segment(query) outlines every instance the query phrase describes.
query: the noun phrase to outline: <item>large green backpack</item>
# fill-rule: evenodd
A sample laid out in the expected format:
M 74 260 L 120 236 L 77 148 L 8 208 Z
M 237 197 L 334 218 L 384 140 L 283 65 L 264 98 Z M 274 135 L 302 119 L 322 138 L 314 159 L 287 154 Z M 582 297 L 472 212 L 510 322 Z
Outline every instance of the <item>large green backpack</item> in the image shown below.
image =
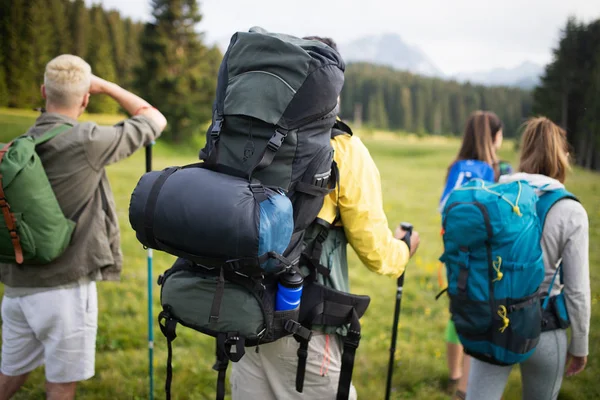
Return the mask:
M 0 262 L 22 264 L 47 264 L 61 255 L 68 245 L 76 224 L 65 217 L 59 205 L 40 159 L 35 148 L 71 128 L 71 125 L 60 125 L 36 139 L 26 134 L 3 146 L 0 152 L 0 207 L 3 216 L 0 220 Z
M 207 143 L 200 155 L 201 163 L 146 173 L 140 180 L 131 197 L 129 218 L 138 239 L 144 245 L 179 257 L 172 267 L 162 274 L 158 282 L 161 286 L 160 328 L 168 342 L 166 396 L 170 400 L 172 345 L 179 325 L 216 338 L 217 399 L 224 399 L 226 371 L 229 362 L 239 362 L 247 350 L 292 335 L 298 342 L 298 361 L 296 373 L 296 391 L 302 392 L 312 331 L 322 327 L 346 329 L 337 395 L 337 400 L 348 399 L 355 353 L 360 341 L 360 319 L 369 305 L 369 297 L 340 292 L 320 284 L 318 278 L 330 275 L 329 269 L 319 264 L 329 224 L 317 218 L 325 198 L 337 185 L 331 138 L 343 130 L 341 121 L 336 121 L 338 98 L 343 85 L 345 64 L 337 52 L 319 41 L 306 40 L 253 28 L 249 31 L 234 34 L 220 66 L 212 123 L 207 132 Z M 277 307 L 278 284 L 288 274 L 302 274 L 304 280 L 300 303 L 289 309 Z M 317 230 L 315 224 L 322 228 L 314 240 L 309 240 L 304 233 Z

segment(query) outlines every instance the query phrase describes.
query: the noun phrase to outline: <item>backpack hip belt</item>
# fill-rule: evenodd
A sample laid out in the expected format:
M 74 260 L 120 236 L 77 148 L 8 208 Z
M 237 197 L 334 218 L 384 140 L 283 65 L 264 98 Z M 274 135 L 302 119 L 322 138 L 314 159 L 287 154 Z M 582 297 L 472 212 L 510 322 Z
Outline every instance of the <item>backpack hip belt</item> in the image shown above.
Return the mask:
M 292 311 L 269 311 L 269 295 L 273 284 L 268 282 L 256 285 L 245 279 L 233 276 L 223 268 L 209 271 L 200 266 L 180 259 L 174 266 L 159 277 L 159 284 L 162 285 L 161 296 L 163 308 L 158 317 L 160 328 L 168 343 L 166 391 L 169 400 L 172 378 L 172 342 L 176 337 L 177 323 L 216 338 L 216 362 L 212 368 L 218 372 L 217 385 L 217 400 L 223 400 L 225 376 L 229 361 L 238 362 L 245 354 L 247 347 L 258 347 L 262 344 L 273 342 L 285 336 L 292 335 L 299 344 L 296 383 L 296 390 L 302 393 L 308 350 L 308 344 L 312 336 L 312 326 L 317 325 L 339 326 L 348 325 L 348 332 L 343 341 L 342 364 L 337 396 L 337 400 L 348 399 L 355 355 L 360 342 L 361 332 L 359 319 L 367 309 L 370 301 L 369 297 L 340 292 L 317 283 L 310 276 L 306 277 L 300 308 Z M 223 296 L 223 291 L 228 291 L 230 297 L 232 288 L 225 288 L 221 285 L 226 281 L 230 283 L 236 281 L 235 285 L 246 293 L 250 293 L 260 307 L 265 323 L 256 329 L 257 334 L 249 338 L 240 332 L 218 330 L 217 325 L 218 319 L 213 318 L 215 311 L 214 303 L 228 298 Z M 208 320 L 191 322 L 183 319 L 190 316 L 178 316 L 172 306 L 166 303 L 174 296 L 168 292 L 173 291 L 166 286 L 171 278 L 180 279 L 182 272 L 198 276 L 199 282 L 207 277 L 217 275 L 213 301 Z M 223 323 L 227 325 L 232 315 L 228 308 L 226 313 Z

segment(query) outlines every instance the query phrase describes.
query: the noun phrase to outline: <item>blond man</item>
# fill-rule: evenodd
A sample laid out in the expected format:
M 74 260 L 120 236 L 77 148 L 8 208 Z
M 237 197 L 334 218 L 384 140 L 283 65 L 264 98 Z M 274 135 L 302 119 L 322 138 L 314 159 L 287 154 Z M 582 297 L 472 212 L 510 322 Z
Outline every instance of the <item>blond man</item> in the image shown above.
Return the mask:
M 0 264 L 0 280 L 5 286 L 1 309 L 2 325 L 2 352 L 0 368 L 0 400 L 9 400 L 26 381 L 29 373 L 41 365 L 45 365 L 47 399 L 74 399 L 77 382 L 89 379 L 95 374 L 95 349 L 98 317 L 96 281 L 119 281 L 122 264 L 119 227 L 114 199 L 105 170 L 106 166 L 123 159 L 155 140 L 165 128 L 166 121 L 163 115 L 146 101 L 114 84 L 94 76 L 89 65 L 81 58 L 71 55 L 61 55 L 50 61 L 46 67 L 41 91 L 47 107 L 26 134 L 38 137 L 60 125 L 68 125 L 69 129 L 36 148 L 63 213 L 77 223 L 70 245 L 60 257 L 51 263 L 44 266 Z M 120 104 L 132 117 L 112 126 L 100 126 L 92 122 L 78 123 L 78 119 L 87 107 L 90 95 L 107 94 Z

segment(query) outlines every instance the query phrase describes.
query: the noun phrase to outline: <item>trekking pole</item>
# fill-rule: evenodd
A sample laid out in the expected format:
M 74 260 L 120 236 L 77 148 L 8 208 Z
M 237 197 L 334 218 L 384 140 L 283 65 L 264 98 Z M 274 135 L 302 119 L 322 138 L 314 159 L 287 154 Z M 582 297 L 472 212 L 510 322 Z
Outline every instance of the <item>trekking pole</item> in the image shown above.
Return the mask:
M 392 329 L 392 336 L 390 350 L 390 355 L 385 398 L 387 400 L 390 398 L 391 386 L 394 362 L 397 337 L 397 333 L 400 314 L 400 310 L 404 280 L 406 273 L 406 268 L 404 272 L 397 280 L 397 290 L 394 317 Z M 410 252 L 410 240 L 413 228 L 412 224 L 405 222 L 403 222 L 400 227 L 407 232 L 402 239 L 408 246 Z
M 153 321 L 152 317 L 153 313 L 153 298 L 152 294 L 153 280 L 153 253 L 151 248 L 147 248 L 147 273 L 148 277 L 147 281 L 148 289 L 148 345 L 149 367 L 149 399 L 153 400 L 154 385 L 153 372 Z M 146 172 L 152 171 L 152 146 L 154 145 L 154 141 L 146 147 Z

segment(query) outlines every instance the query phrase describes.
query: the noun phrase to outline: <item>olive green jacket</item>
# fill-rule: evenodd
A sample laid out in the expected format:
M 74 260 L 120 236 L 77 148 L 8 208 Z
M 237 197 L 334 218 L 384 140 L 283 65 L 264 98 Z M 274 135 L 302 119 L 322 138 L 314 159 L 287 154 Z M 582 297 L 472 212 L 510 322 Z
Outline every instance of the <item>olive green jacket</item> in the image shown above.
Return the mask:
M 6 285 L 5 295 L 12 296 L 75 283 L 86 276 L 96 280 L 119 280 L 122 267 L 122 253 L 120 247 L 120 235 L 115 203 L 105 169 L 109 165 L 125 158 L 157 138 L 160 134 L 159 127 L 146 117 L 138 116 L 120 122 L 113 126 L 100 126 L 92 122 L 79 122 L 60 114 L 44 112 L 27 133 L 37 137 L 60 124 L 69 124 L 74 127 L 36 148 L 61 208 L 66 217 L 75 220 L 77 224 L 69 247 L 58 259 L 47 265 L 26 265 L 0 264 L 0 281 Z

